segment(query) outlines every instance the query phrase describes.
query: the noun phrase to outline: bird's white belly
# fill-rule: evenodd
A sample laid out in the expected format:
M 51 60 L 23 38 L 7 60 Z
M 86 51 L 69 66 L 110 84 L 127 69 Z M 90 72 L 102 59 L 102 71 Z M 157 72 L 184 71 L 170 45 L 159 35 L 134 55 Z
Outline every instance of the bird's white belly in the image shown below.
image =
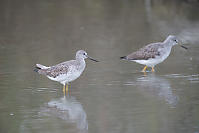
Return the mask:
M 69 72 L 66 74 L 62 74 L 56 77 L 57 78 L 49 77 L 48 75 L 48 78 L 52 80 L 57 81 L 63 84 L 68 83 L 76 79 L 80 76 L 82 72 L 76 71 L 74 72 Z
M 170 50 L 166 51 L 168 52 L 163 53 L 163 55 L 161 56 L 156 56 L 155 58 L 151 58 L 147 60 L 133 60 L 133 61 L 138 63 L 141 64 L 151 67 L 153 67 L 158 64 L 162 62 L 169 56 L 170 52 Z
M 140 64 L 146 65 L 147 66 L 152 67 L 162 62 L 164 60 L 160 58 L 159 59 L 155 59 L 141 60 L 133 60 L 136 62 Z

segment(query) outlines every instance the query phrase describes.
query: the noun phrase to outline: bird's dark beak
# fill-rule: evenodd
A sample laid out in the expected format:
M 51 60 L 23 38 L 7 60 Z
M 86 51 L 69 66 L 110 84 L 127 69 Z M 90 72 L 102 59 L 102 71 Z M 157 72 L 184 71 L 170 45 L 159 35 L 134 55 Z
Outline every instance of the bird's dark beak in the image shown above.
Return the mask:
M 182 45 L 180 45 L 181 47 L 187 50 L 188 48 Z
M 183 46 L 181 41 L 178 42 L 178 43 L 180 47 L 181 47 L 187 50 L 188 48 L 184 46 Z
M 92 58 L 87 55 L 87 58 L 93 61 L 98 62 L 99 62 L 99 61 Z

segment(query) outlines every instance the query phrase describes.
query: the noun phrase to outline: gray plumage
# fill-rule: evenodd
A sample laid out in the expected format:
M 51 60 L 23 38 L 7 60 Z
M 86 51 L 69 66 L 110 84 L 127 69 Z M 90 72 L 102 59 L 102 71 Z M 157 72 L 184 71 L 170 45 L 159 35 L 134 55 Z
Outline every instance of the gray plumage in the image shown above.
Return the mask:
M 40 74 L 47 76 L 49 79 L 60 82 L 61 83 L 64 85 L 67 84 L 72 81 L 76 79 L 81 75 L 84 70 L 86 66 L 85 59 L 87 58 L 94 61 L 98 62 L 99 61 L 92 59 L 94 58 L 89 57 L 85 51 L 81 50 L 80 50 L 76 52 L 76 58 L 77 59 L 64 62 L 61 63 L 53 66 L 49 66 L 49 67 L 39 64 L 36 64 L 35 71 L 39 73 Z
M 40 74 L 55 78 L 60 75 L 65 74 L 67 74 L 68 71 L 70 66 L 73 66 L 77 71 L 78 69 L 78 61 L 74 60 L 72 60 L 70 61 L 62 62 L 62 63 L 52 66 L 46 69 L 39 69 L 38 72 Z
M 152 43 L 144 47 L 139 49 L 138 51 L 134 52 L 129 55 L 128 55 L 126 59 L 129 60 L 148 60 L 150 58 L 155 58 L 156 56 L 160 56 L 161 52 L 157 50 L 164 47 L 164 44 L 160 42 L 158 43 Z
M 122 59 L 136 62 L 140 64 L 146 65 L 147 66 L 152 67 L 152 71 L 154 71 L 153 67 L 158 64 L 165 60 L 169 55 L 171 51 L 171 49 L 174 45 L 178 44 L 178 41 L 176 37 L 172 35 L 170 35 L 164 40 L 166 41 L 154 43 L 149 44 L 130 54 L 126 56 L 120 57 Z M 147 67 L 146 67 L 142 70 L 145 71 Z

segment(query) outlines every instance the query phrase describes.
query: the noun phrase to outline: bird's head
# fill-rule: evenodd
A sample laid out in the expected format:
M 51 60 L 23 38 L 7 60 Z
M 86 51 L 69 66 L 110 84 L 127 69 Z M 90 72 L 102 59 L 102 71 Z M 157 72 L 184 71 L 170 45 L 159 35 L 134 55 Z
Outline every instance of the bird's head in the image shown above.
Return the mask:
M 172 35 L 169 35 L 166 40 L 169 44 L 173 46 L 179 43 L 179 41 L 176 36 Z
M 182 48 L 187 49 L 188 49 L 188 48 L 182 45 L 179 41 L 177 37 L 173 35 L 169 35 L 165 41 L 166 43 L 172 46 L 179 44 Z
M 76 59 L 83 59 L 81 58 L 86 59 L 87 59 L 87 58 L 93 61 L 98 62 L 100 62 L 96 60 L 89 56 L 88 55 L 86 52 L 87 51 L 81 50 L 80 50 L 76 52 Z

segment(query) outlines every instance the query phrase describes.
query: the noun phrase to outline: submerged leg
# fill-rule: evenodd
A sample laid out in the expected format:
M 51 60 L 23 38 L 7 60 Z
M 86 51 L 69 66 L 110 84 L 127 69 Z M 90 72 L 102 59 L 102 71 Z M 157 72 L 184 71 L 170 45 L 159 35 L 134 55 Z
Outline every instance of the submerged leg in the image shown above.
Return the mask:
M 63 86 L 63 91 L 65 97 L 67 93 L 68 95 L 68 84 L 67 84 Z
M 65 84 L 63 87 L 63 92 L 65 96 Z
M 66 91 L 68 94 L 68 84 L 66 84 Z
M 65 91 L 64 95 L 65 97 L 67 93 L 68 95 L 68 84 L 66 84 L 65 87 Z
M 154 72 L 155 72 L 155 70 L 153 66 L 151 71 Z
M 145 66 L 142 71 L 142 72 L 146 72 L 147 66 Z

